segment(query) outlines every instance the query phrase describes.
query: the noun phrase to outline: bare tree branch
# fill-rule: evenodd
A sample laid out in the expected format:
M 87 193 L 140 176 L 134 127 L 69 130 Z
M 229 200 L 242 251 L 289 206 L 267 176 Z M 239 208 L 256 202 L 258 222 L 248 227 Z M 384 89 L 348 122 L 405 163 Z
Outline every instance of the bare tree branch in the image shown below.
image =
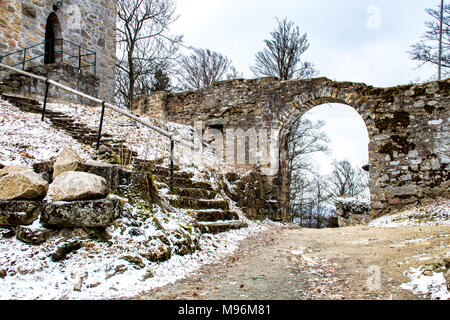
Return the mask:
M 182 36 L 173 36 L 168 33 L 170 25 L 176 21 L 175 10 L 175 0 L 118 0 L 117 40 L 118 46 L 117 63 L 117 74 L 116 96 L 120 103 L 130 108 L 137 94 L 148 94 L 157 70 L 163 70 L 167 74 L 175 65 L 174 61 L 178 58 L 178 49 L 182 42 Z
M 335 199 L 339 197 L 353 197 L 360 196 L 364 195 L 367 191 L 368 187 L 368 173 L 360 168 L 354 168 L 347 160 L 341 161 L 333 160 L 333 170 L 331 174 L 328 178 L 328 191 L 332 199 Z
M 281 21 L 277 19 L 278 23 L 278 27 L 275 31 L 271 33 L 271 40 L 263 40 L 267 47 L 256 54 L 256 62 L 254 67 L 249 67 L 256 76 L 276 77 L 282 80 L 289 80 L 294 78 L 301 79 L 313 77 L 319 73 L 311 62 L 301 62 L 301 56 L 309 47 L 306 33 L 301 36 L 299 27 L 294 27 L 294 23 L 285 18 Z
M 425 25 L 427 29 L 420 41 L 410 46 L 411 50 L 407 52 L 413 60 L 419 61 L 419 68 L 426 64 L 439 65 L 439 54 L 440 32 L 440 5 L 438 9 L 426 9 L 426 11 L 433 20 L 425 22 Z M 444 5 L 443 27 L 442 31 L 443 35 L 442 40 L 442 57 L 441 62 L 443 70 L 444 76 L 448 76 L 450 73 L 450 5 Z
M 224 80 L 226 78 L 230 79 L 231 77 L 238 76 L 238 73 L 235 68 L 231 65 L 232 61 L 225 56 L 217 52 L 207 49 L 195 49 L 194 47 L 193 52 L 190 56 L 183 56 L 179 64 L 181 69 L 180 72 L 180 78 L 181 86 L 185 89 L 195 89 L 197 90 L 212 84 L 218 81 Z

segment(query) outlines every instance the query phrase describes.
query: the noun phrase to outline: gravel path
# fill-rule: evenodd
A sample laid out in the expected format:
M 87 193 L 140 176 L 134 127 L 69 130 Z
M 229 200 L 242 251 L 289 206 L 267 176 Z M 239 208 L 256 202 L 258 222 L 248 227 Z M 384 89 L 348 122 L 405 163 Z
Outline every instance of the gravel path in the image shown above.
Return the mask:
M 450 246 L 449 236 L 450 226 L 395 228 L 397 229 L 372 228 L 365 226 L 336 229 L 313 230 L 308 229 L 271 226 L 267 231 L 245 240 L 234 254 L 213 265 L 204 266 L 198 273 L 170 285 L 147 292 L 132 299 L 167 300 L 288 300 L 321 299 L 415 299 L 419 298 L 408 292 L 397 287 L 408 280 L 402 273 L 410 266 L 415 264 L 411 257 L 428 252 L 431 259 L 437 261 L 444 256 Z M 369 278 L 374 275 L 368 268 L 375 266 L 380 269 L 381 283 L 379 288 L 370 290 L 367 285 Z M 424 238 L 428 241 L 410 241 Z M 408 259 L 409 263 L 401 262 Z

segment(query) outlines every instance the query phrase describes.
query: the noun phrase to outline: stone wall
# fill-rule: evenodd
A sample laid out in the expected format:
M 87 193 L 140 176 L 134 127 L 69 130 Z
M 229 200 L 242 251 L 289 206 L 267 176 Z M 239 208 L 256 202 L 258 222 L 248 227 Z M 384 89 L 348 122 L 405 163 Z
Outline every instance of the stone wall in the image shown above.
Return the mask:
M 62 8 L 56 11 L 58 26 L 55 30 L 57 38 L 63 38 L 70 41 L 76 45 L 64 44 L 64 52 L 74 55 L 78 55 L 78 45 L 93 51 L 97 52 L 96 74 L 100 80 L 99 85 L 99 97 L 110 101 L 114 95 L 115 77 L 116 27 L 116 0 L 98 0 L 94 1 L 88 0 L 64 0 Z M 47 19 L 53 11 L 54 0 L 0 0 L 0 56 L 38 44 L 45 41 L 45 35 Z M 11 65 L 23 60 L 23 52 L 4 58 L 2 62 Z M 27 58 L 35 57 L 44 53 L 44 46 L 40 45 L 27 52 Z M 43 57 L 27 64 L 27 68 L 44 62 Z M 78 62 L 69 59 L 66 53 L 62 58 L 66 63 L 78 65 Z M 86 68 L 83 72 L 94 73 L 93 68 Z M 57 43 L 56 51 L 60 50 L 60 44 Z M 60 62 L 61 56 L 57 55 L 57 61 Z M 86 58 L 88 59 L 93 62 L 93 57 Z M 87 53 L 82 50 L 82 54 Z
M 283 220 L 278 209 L 278 203 L 272 199 L 270 194 L 271 186 L 266 184 L 263 176 L 256 171 L 252 171 L 242 176 L 232 172 L 226 173 L 222 178 L 223 183 L 221 187 L 230 198 L 235 201 L 237 206 L 241 208 L 245 214 L 247 218 L 254 220 L 263 220 L 268 217 L 268 218 L 276 221 L 279 220 Z
M 89 95 L 96 97 L 99 95 L 99 79 L 91 74 L 80 74 L 77 69 L 69 65 L 60 63 L 38 66 L 30 68 L 30 72 L 37 75 L 49 78 L 69 87 Z M 8 78 L 4 79 L 2 84 L 0 84 L 0 94 L 11 95 L 18 95 L 23 97 L 32 96 L 33 99 L 40 95 L 42 100 L 45 93 L 45 83 L 19 74 L 11 74 Z M 69 103 L 77 103 L 96 106 L 97 105 L 87 99 L 61 89 L 53 85 L 49 85 L 48 101 L 58 103 L 66 102 Z
M 241 145 L 247 146 L 245 158 L 246 163 L 262 154 L 269 155 L 269 160 L 254 165 L 266 178 L 272 189 L 269 200 L 278 202 L 284 220 L 289 220 L 289 181 L 287 153 L 287 138 L 293 125 L 305 113 L 314 107 L 326 103 L 342 103 L 354 108 L 361 116 L 365 123 L 370 137 L 369 152 L 371 188 L 371 213 L 373 218 L 400 210 L 407 206 L 425 202 L 436 198 L 449 196 L 449 169 L 450 159 L 448 151 L 449 143 L 449 104 L 450 80 L 388 88 L 376 88 L 359 83 L 335 82 L 325 78 L 303 80 L 281 81 L 271 78 L 252 80 L 232 80 L 218 83 L 198 91 L 181 93 L 158 93 L 153 96 L 140 98 L 134 109 L 147 115 L 185 124 L 194 125 L 196 121 L 201 121 L 203 133 L 213 128 L 217 140 L 218 132 L 225 136 L 218 142 L 226 145 L 225 133 L 229 130 L 243 129 L 244 135 L 250 136 L 256 132 L 257 145 L 265 145 L 266 150 L 254 149 L 248 136 Z M 260 143 L 268 139 L 268 144 Z

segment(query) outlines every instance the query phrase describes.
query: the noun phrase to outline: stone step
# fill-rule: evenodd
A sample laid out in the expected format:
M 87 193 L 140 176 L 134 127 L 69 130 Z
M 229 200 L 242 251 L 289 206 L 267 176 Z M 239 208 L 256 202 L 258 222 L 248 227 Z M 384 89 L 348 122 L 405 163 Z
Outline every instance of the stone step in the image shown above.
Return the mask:
M 66 131 L 76 129 L 76 127 L 73 122 L 63 121 L 59 120 L 55 120 L 51 117 L 46 117 L 49 118 L 54 126 L 61 127 L 65 129 Z
M 195 211 L 191 211 L 187 213 L 191 214 L 198 222 L 215 222 L 220 221 L 235 220 L 239 220 L 239 217 L 237 213 L 232 211 L 216 210 L 197 210 Z
M 229 210 L 229 203 L 225 200 L 203 200 L 186 197 L 179 197 L 170 199 L 169 200 L 170 205 L 176 208 L 189 209 L 198 210 L 198 209 L 202 210 L 207 209 L 214 209 Z
M 25 97 L 17 96 L 6 95 L 2 95 L 2 99 L 3 99 L 15 105 L 17 104 L 21 105 L 30 106 L 28 107 L 35 106 L 41 106 L 41 103 L 37 101 L 34 99 Z
M 196 188 L 182 188 L 174 187 L 172 191 L 169 194 L 181 196 L 185 197 L 189 197 L 199 199 L 205 199 L 210 200 L 215 199 L 218 193 L 215 191 L 211 190 L 207 190 Z
M 153 168 L 152 173 L 156 180 L 164 180 L 169 178 L 170 176 L 170 169 L 168 168 L 158 167 L 154 169 Z M 185 172 L 181 172 L 174 169 L 174 178 L 179 179 L 189 179 L 193 178 L 193 173 Z
M 166 167 L 161 166 L 163 159 L 147 160 L 146 160 L 139 158 L 134 158 L 133 161 L 134 166 L 137 170 L 146 172 L 148 171 L 152 172 L 153 175 L 155 175 L 155 172 L 160 172 L 165 171 L 169 172 L 170 169 Z M 179 171 L 180 167 L 176 165 L 174 165 L 174 171 Z
M 59 121 L 64 121 L 75 122 L 75 120 L 69 117 L 62 114 L 53 114 L 52 119 L 52 120 Z
M 203 181 L 192 181 L 191 179 L 179 178 L 175 176 L 174 177 L 173 186 L 179 188 L 193 188 L 206 190 L 210 191 L 214 191 L 210 183 Z M 169 184 L 169 177 L 154 176 L 155 181 L 164 183 Z
M 169 186 L 165 183 L 163 183 L 155 181 L 155 184 L 158 190 L 163 189 L 169 189 Z
M 225 232 L 230 230 L 234 230 L 248 227 L 247 223 L 240 221 L 223 221 L 219 222 L 197 222 L 197 225 L 202 233 L 218 234 L 219 233 Z

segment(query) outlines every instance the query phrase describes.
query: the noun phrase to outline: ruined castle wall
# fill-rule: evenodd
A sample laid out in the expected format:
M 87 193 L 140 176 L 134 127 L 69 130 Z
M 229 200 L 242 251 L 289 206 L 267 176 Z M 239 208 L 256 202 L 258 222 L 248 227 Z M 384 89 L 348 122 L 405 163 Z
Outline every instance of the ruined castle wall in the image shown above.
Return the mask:
M 271 163 L 269 167 L 258 164 L 254 165 L 267 179 L 272 186 L 272 199 L 278 201 L 282 219 L 289 216 L 289 177 L 287 157 L 287 138 L 294 123 L 305 113 L 315 106 L 325 103 L 342 103 L 351 106 L 360 114 L 366 125 L 370 138 L 369 151 L 372 217 L 393 213 L 411 205 L 416 205 L 441 197 L 449 197 L 450 134 L 449 134 L 450 80 L 417 85 L 410 85 L 391 88 L 375 88 L 362 84 L 346 82 L 336 82 L 323 78 L 306 80 L 278 81 L 268 79 L 223 81 L 199 91 L 182 93 L 159 93 L 153 96 L 141 98 L 136 108 L 145 114 L 181 123 L 193 125 L 195 121 L 202 121 L 204 131 L 210 127 L 225 134 L 226 130 L 240 128 L 248 132 L 253 128 L 257 132 L 263 129 L 279 132 L 278 141 L 271 140 L 269 147 L 279 148 L 279 163 Z M 256 152 L 247 148 L 246 161 Z
M 61 9 L 55 12 L 60 26 L 56 32 L 56 38 L 63 38 L 74 43 L 76 45 L 64 44 L 64 51 L 73 55 L 78 55 L 78 44 L 97 53 L 96 75 L 99 79 L 99 96 L 104 99 L 111 100 L 114 94 L 115 78 L 116 24 L 116 0 L 63 0 Z M 52 12 L 55 1 L 51 0 L 0 0 L 0 56 L 9 53 L 26 48 L 45 41 L 45 35 L 47 19 Z M 5 58 L 2 63 L 13 65 L 23 60 L 23 52 Z M 40 45 L 27 52 L 27 58 L 35 57 L 44 53 L 44 46 Z M 44 62 L 43 58 L 29 63 L 26 67 L 28 68 Z M 62 57 L 66 62 L 78 65 L 78 62 L 71 59 L 67 55 Z M 93 68 L 82 71 L 93 73 Z M 91 62 L 94 57 L 87 57 Z M 61 58 L 57 55 L 57 62 Z M 56 51 L 60 50 L 59 46 Z

